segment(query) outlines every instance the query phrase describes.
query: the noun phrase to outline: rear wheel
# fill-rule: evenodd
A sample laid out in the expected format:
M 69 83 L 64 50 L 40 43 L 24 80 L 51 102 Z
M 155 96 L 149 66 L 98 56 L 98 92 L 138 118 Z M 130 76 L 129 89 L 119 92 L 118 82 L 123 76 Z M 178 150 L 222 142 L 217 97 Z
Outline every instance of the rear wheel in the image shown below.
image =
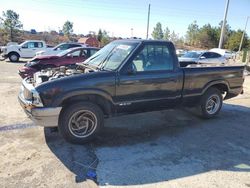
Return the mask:
M 217 115 L 221 109 L 223 101 L 221 91 L 216 88 L 212 87 L 208 89 L 202 97 L 201 100 L 199 107 L 201 112 L 202 117 L 205 118 L 211 118 Z
M 103 126 L 103 113 L 99 106 L 89 102 L 78 102 L 64 108 L 61 115 L 60 114 L 59 125 L 59 130 L 63 137 L 68 141 L 73 143 L 80 144 L 84 143 L 94 138 Z
M 11 54 L 10 52 L 8 56 L 10 61 L 13 62 L 18 62 L 20 57 L 18 53 L 14 52 L 11 52 Z

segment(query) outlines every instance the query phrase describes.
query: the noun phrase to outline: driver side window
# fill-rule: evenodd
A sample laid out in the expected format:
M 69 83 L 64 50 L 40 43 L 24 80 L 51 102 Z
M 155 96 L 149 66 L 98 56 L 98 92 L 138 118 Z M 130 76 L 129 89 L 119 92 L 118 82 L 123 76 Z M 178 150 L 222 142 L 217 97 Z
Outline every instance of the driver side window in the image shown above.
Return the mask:
M 132 65 L 136 70 L 137 72 L 148 71 L 170 70 L 173 70 L 173 59 L 171 55 L 167 46 L 163 45 L 145 45 L 142 51 L 136 56 L 132 62 L 133 63 Z
M 80 52 L 82 51 L 78 50 L 71 53 L 72 58 L 73 57 L 79 57 L 80 56 Z
M 211 55 L 211 53 L 209 52 L 205 52 L 202 56 L 206 58 L 207 59 L 208 58 L 212 58 Z

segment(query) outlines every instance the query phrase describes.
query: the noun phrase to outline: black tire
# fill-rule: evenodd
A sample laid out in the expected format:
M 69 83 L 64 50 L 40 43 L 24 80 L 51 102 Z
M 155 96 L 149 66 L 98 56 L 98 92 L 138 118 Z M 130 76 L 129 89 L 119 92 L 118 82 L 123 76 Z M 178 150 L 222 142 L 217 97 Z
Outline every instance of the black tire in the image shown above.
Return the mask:
M 18 62 L 20 57 L 20 55 L 19 54 L 15 52 L 12 52 L 8 54 L 8 57 L 11 62 Z
M 94 138 L 101 129 L 103 127 L 104 119 L 103 112 L 100 108 L 100 107 L 92 103 L 88 102 L 77 102 L 68 106 L 63 109 L 60 115 L 58 129 L 59 127 L 59 131 L 64 138 L 68 141 L 75 144 L 82 144 L 87 142 Z M 88 134 L 84 134 L 80 133 L 85 131 L 86 131 L 86 129 Z M 80 129 L 79 126 L 83 126 Z
M 220 111 L 223 103 L 223 100 L 221 92 L 216 88 L 212 87 L 208 89 L 203 95 L 200 102 L 199 108 L 202 117 L 207 119 L 212 118 L 217 115 Z

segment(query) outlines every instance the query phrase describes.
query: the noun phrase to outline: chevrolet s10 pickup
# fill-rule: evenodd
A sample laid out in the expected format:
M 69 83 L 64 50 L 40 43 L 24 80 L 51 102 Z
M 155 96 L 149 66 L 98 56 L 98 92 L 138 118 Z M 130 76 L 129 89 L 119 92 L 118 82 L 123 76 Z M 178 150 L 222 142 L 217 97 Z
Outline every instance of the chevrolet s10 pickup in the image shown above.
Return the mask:
M 59 131 L 66 140 L 75 143 L 83 143 L 88 141 L 96 136 L 103 126 L 105 118 L 121 114 L 135 113 L 172 108 L 181 105 L 187 107 L 196 107 L 204 118 L 211 118 L 217 115 L 221 109 L 223 100 L 231 98 L 236 96 L 243 92 L 244 72 L 244 66 L 240 65 L 192 65 L 181 68 L 178 61 L 173 43 L 167 41 L 145 40 L 118 40 L 112 42 L 82 63 L 78 63 L 75 68 L 62 67 L 51 69 L 43 70 L 37 73 L 32 77 L 24 79 L 22 84 L 20 93 L 18 98 L 21 105 L 29 117 L 38 125 L 46 127 L 58 127 Z

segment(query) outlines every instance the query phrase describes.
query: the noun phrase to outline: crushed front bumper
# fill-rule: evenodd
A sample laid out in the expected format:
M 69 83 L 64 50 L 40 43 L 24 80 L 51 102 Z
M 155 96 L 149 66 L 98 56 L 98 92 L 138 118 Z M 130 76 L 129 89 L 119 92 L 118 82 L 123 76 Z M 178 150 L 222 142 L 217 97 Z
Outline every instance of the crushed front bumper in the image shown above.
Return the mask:
M 58 121 L 60 112 L 62 108 L 61 107 L 57 107 L 53 108 L 54 107 L 49 108 L 41 107 L 37 107 L 33 106 L 31 102 L 27 100 L 23 99 L 21 95 L 19 95 L 18 98 L 20 104 L 25 112 L 28 116 L 36 125 L 46 127 L 54 127 L 58 126 Z

